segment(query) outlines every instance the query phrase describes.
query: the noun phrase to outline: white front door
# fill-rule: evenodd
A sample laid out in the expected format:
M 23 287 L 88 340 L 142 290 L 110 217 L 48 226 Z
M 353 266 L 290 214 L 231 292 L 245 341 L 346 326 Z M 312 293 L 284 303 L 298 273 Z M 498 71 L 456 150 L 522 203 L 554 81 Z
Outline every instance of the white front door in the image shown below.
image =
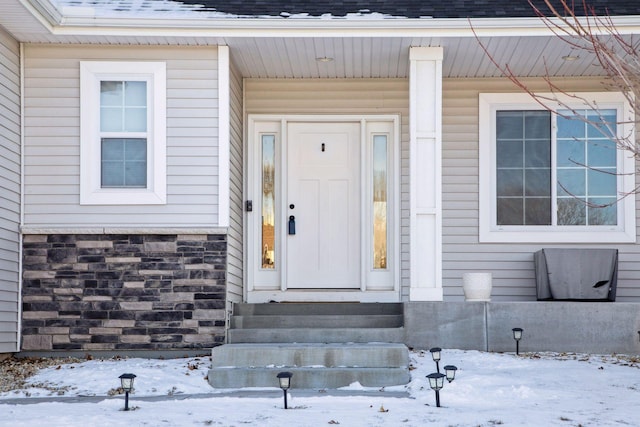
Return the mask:
M 360 275 L 361 240 L 360 153 L 361 139 L 359 122 L 351 123 L 304 123 L 288 123 L 287 178 L 286 216 L 287 288 L 292 289 L 357 289 L 361 288 Z

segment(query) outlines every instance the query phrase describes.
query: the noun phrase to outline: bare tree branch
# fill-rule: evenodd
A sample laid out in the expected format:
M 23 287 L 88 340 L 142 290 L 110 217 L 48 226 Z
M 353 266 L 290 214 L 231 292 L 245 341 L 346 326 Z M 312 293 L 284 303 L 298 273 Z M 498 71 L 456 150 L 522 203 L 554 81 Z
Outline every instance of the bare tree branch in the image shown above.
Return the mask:
M 631 155 L 636 159 L 640 159 L 640 151 L 632 130 L 627 134 L 620 134 L 618 125 L 627 124 L 637 125 L 637 119 L 640 115 L 640 43 L 631 35 L 623 35 L 616 27 L 614 20 L 608 13 L 599 15 L 587 0 L 578 0 L 578 10 L 573 0 L 527 0 L 534 12 L 551 32 L 555 36 L 569 47 L 573 56 L 593 59 L 594 65 L 602 69 L 603 83 L 605 89 L 623 94 L 631 108 L 613 123 L 608 121 L 603 111 L 594 100 L 585 98 L 570 92 L 556 84 L 545 61 L 544 66 L 545 72 L 542 78 L 548 89 L 544 94 L 536 91 L 506 63 L 500 63 L 480 37 L 469 20 L 471 28 L 482 50 L 499 71 L 517 87 L 529 95 L 544 109 L 566 119 L 582 121 L 598 130 L 618 147 Z M 618 202 L 623 198 L 638 192 L 640 188 L 635 188 L 631 194 L 619 194 Z M 606 205 L 595 205 L 595 207 L 603 207 Z

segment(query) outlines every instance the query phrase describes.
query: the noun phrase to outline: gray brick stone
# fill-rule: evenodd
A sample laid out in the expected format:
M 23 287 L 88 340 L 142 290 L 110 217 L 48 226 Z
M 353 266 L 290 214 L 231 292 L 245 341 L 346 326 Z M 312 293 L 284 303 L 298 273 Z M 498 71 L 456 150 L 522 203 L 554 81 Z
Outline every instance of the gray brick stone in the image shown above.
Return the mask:
M 51 335 L 23 335 L 22 344 L 22 350 L 50 350 L 53 348 Z
M 46 243 L 48 239 L 48 235 L 25 235 L 23 238 L 23 242 L 26 244 L 33 243 Z

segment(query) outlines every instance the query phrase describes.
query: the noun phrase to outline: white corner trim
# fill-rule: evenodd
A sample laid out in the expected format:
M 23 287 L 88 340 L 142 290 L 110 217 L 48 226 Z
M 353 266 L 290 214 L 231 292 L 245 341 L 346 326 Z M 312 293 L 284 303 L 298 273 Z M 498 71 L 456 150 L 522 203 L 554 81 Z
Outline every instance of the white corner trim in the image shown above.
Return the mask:
M 19 74 L 20 86 L 19 91 L 20 101 L 19 116 L 20 126 L 20 163 L 19 167 L 20 169 L 19 186 L 20 190 L 19 201 L 19 226 L 20 231 L 24 225 L 25 216 L 24 212 L 25 204 L 25 111 L 25 81 L 24 72 L 25 68 L 24 53 L 24 43 L 19 43 Z M 15 351 L 20 352 L 20 344 L 22 341 L 22 324 L 23 298 L 22 294 L 23 286 L 23 276 L 22 272 L 24 251 L 23 246 L 24 234 L 21 232 L 18 235 L 18 287 L 17 330 L 17 338 Z
M 218 160 L 219 164 L 218 181 L 218 227 L 228 227 L 230 223 L 230 59 L 228 46 L 218 46 L 218 145 Z

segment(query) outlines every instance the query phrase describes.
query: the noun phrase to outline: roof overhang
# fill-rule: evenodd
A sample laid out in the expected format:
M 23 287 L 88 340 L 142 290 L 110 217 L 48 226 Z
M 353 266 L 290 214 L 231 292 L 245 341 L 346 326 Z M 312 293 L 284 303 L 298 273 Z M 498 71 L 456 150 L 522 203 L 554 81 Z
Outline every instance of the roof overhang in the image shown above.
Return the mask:
M 346 18 L 332 17 L 222 17 L 199 12 L 177 13 L 161 18 L 136 14 L 116 13 L 106 14 L 95 8 L 85 6 L 56 8 L 49 0 L 4 0 L 0 6 L 0 22 L 19 42 L 31 43 L 137 45 L 228 45 L 241 73 L 247 77 L 302 78 L 325 77 L 406 77 L 408 73 L 408 47 L 413 46 L 443 46 L 445 52 L 444 75 L 451 77 L 496 76 L 500 75 L 480 48 L 476 36 L 487 45 L 501 62 L 511 64 L 523 75 L 541 75 L 550 70 L 557 75 L 581 76 L 598 74 L 592 59 L 583 58 L 570 64 L 556 61 L 569 53 L 569 48 L 539 18 L 409 19 L 371 16 Z M 618 16 L 611 19 L 620 35 L 640 34 L 640 16 Z M 328 64 L 316 64 L 315 57 L 335 58 Z
M 76 7 L 64 6 L 60 11 L 47 0 L 19 0 L 42 22 L 46 22 L 51 33 L 62 35 L 141 35 L 154 35 L 179 34 L 190 37 L 196 34 L 211 37 L 295 37 L 308 36 L 310 31 L 325 37 L 366 37 L 383 36 L 406 37 L 474 37 L 474 32 L 483 37 L 506 36 L 546 36 L 554 34 L 540 18 L 480 18 L 462 19 L 404 18 L 369 15 L 350 17 L 223 17 L 210 17 L 201 12 L 174 15 L 164 18 L 131 16 L 123 13 L 111 16 L 100 16 L 94 7 L 80 6 Z M 615 16 L 610 18 L 619 34 L 640 34 L 640 16 Z M 607 34 L 605 29 L 593 28 L 594 34 Z

